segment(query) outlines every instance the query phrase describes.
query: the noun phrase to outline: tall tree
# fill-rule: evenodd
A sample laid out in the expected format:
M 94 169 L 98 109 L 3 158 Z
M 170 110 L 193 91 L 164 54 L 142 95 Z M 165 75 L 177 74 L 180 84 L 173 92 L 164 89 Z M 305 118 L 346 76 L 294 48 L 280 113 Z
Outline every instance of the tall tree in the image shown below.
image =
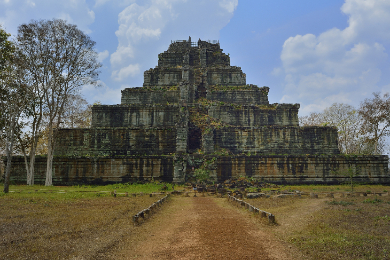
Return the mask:
M 81 95 L 76 93 L 70 96 L 66 105 L 66 108 L 62 117 L 62 123 L 61 127 L 66 128 L 88 128 L 91 126 L 92 116 L 92 105 L 87 102 Z
M 53 20 L 47 20 L 33 21 L 28 24 L 23 24 L 19 26 L 17 39 L 19 48 L 26 59 L 25 65 L 30 74 L 31 84 L 35 86 L 39 102 L 39 116 L 38 121 L 41 120 L 44 113 L 46 114 L 48 119 L 47 148 L 47 164 L 45 185 L 49 186 L 52 185 L 52 171 L 53 153 L 55 146 L 55 134 L 54 129 L 58 129 L 61 122 L 65 107 L 71 95 L 75 94 L 85 84 L 98 85 L 98 69 L 102 66 L 97 60 L 97 54 L 94 48 L 96 43 L 74 25 L 68 24 L 64 20 L 55 19 Z M 40 128 L 42 123 L 40 122 L 35 125 Z M 38 141 L 37 138 L 34 142 L 35 148 Z
M 23 114 L 27 114 L 27 106 L 29 99 L 28 86 L 23 82 L 24 74 L 17 60 L 14 55 L 15 51 L 15 46 L 8 38 L 10 35 L 0 28 L 0 93 L 0 111 L 1 133 L 5 141 L 5 151 L 7 159 L 4 182 L 4 191 L 6 194 L 9 190 L 10 173 L 12 157 L 14 150 L 15 142 L 23 126 L 20 119 Z
M 361 137 L 360 135 L 361 119 L 356 109 L 352 106 L 347 104 L 339 103 L 335 103 L 330 107 L 325 109 L 323 113 L 323 120 L 329 125 L 336 126 L 338 129 L 338 137 L 339 135 L 338 143 L 340 151 L 346 154 L 359 153 L 358 149 L 359 145 L 358 144 Z
M 363 119 L 361 112 L 357 109 L 347 104 L 339 103 L 334 103 L 322 112 L 318 113 L 311 113 L 309 116 L 299 117 L 300 125 L 303 126 L 324 126 L 326 125 L 338 127 L 338 145 L 341 152 L 347 154 L 374 154 L 383 151 L 385 138 L 379 138 L 374 146 L 374 144 L 366 130 L 366 124 Z
M 379 92 L 373 92 L 374 98 L 370 99 L 366 99 L 360 104 L 359 113 L 363 117 L 363 122 L 362 133 L 367 135 L 367 141 L 373 144 L 374 148 L 374 154 L 378 154 L 381 142 L 385 137 L 390 135 L 390 97 L 389 93 L 385 93 L 382 97 Z

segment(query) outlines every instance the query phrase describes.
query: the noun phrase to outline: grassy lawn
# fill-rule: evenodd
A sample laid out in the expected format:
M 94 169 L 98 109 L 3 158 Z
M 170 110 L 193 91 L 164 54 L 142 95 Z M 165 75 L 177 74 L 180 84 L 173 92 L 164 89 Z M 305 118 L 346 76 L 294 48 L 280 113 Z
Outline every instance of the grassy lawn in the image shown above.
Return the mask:
M 379 196 L 372 193 L 387 192 L 390 187 L 379 185 L 358 185 L 353 189 L 358 192 L 368 192 L 368 196 L 358 195 L 350 197 L 342 197 L 342 193 L 350 192 L 350 187 L 342 185 L 336 186 L 304 185 L 306 186 L 287 186 L 279 187 L 280 190 L 298 190 L 306 192 L 314 192 L 320 196 L 317 200 L 308 196 L 280 198 L 261 198 L 246 201 L 257 207 L 275 214 L 279 225 L 273 230 L 279 238 L 295 246 L 306 256 L 311 259 L 390 259 L 390 196 L 386 194 Z M 326 193 L 334 192 L 335 198 L 327 198 Z
M 149 194 L 141 195 L 140 192 L 148 193 L 161 191 L 161 184 L 153 184 L 131 185 L 87 186 L 57 187 L 31 186 L 11 186 L 8 194 L 0 193 L 0 259 L 99 259 L 99 255 L 108 248 L 114 245 L 124 237 L 129 235 L 134 227 L 131 217 L 165 195 L 156 195 L 150 198 Z M 115 189 L 118 194 L 116 198 L 110 194 Z M 125 192 L 129 192 L 129 197 L 125 197 Z
M 160 192 L 164 184 L 156 183 L 134 185 L 118 184 L 103 186 L 76 186 L 56 187 L 12 185 L 8 194 L 0 193 L 0 259 L 106 259 L 106 252 L 125 238 L 135 233 L 132 216 L 159 199 L 162 195 L 148 196 L 153 192 Z M 390 197 L 387 193 L 382 196 L 373 194 L 387 192 L 390 187 L 379 185 L 355 185 L 355 192 L 366 192 L 369 196 L 342 196 L 342 193 L 350 192 L 350 186 L 346 185 L 329 186 L 321 185 L 304 185 L 300 186 L 280 186 L 263 190 L 295 191 L 299 190 L 308 194 L 313 192 L 319 195 L 317 200 L 307 195 L 299 197 L 293 196 L 282 198 L 263 198 L 247 200 L 251 205 L 275 214 L 278 226 L 265 226 L 270 232 L 274 232 L 278 237 L 299 250 L 309 259 L 390 259 Z M 331 192 L 335 194 L 335 198 L 325 197 Z M 112 196 L 111 191 L 117 191 L 117 197 Z M 172 190 L 171 184 L 167 184 L 168 191 Z

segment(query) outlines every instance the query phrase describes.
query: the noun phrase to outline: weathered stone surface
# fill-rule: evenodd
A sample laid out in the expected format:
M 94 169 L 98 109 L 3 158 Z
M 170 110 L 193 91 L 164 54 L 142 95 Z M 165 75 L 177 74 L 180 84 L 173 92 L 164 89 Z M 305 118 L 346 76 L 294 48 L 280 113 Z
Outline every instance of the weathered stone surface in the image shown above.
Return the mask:
M 251 106 L 247 105 L 243 106 L 228 105 L 222 104 L 224 105 L 214 105 L 209 107 L 208 113 L 211 117 L 220 119 L 224 123 L 235 126 L 251 127 L 268 126 L 298 126 L 298 116 L 299 104 L 277 104 L 273 106 L 257 107 L 259 106 Z
M 337 142 L 337 129 L 330 127 L 311 127 L 309 128 L 269 126 L 271 127 L 248 128 L 240 127 L 221 128 L 215 130 L 215 146 L 229 150 L 232 154 L 248 153 L 255 154 L 282 154 L 286 155 L 295 154 L 339 154 Z
M 178 87 L 164 88 L 155 87 L 151 88 L 127 88 L 121 91 L 121 105 L 130 105 L 134 104 L 136 105 L 157 104 L 163 104 L 165 105 L 171 103 L 171 104 L 178 103 L 180 99 L 180 92 Z
M 388 156 L 357 156 L 335 155 L 292 155 L 286 156 L 276 155 L 254 156 L 243 156 L 231 156 L 219 157 L 217 161 L 217 169 L 218 179 L 222 181 L 235 177 L 245 176 L 257 178 L 263 181 L 277 183 L 340 183 L 348 181 L 348 177 L 340 173 L 347 171 L 350 167 L 359 174 L 353 179 L 357 182 L 389 183 L 390 179 L 388 165 Z
M 101 184 L 119 182 L 127 182 L 132 181 L 158 179 L 170 182 L 173 178 L 173 157 L 165 156 L 140 156 L 132 157 L 128 156 L 124 157 L 119 156 L 111 157 L 61 157 L 55 156 L 53 163 L 53 184 L 60 184 L 89 183 Z M 26 177 L 23 157 L 13 157 L 12 180 L 18 182 L 24 182 Z M 35 170 L 35 179 L 36 183 L 45 183 L 46 157 L 38 156 L 36 161 Z
M 92 128 L 101 127 L 138 127 L 142 128 L 159 127 L 174 127 L 180 114 L 180 107 L 177 105 L 151 105 L 146 104 L 142 105 L 114 105 L 110 106 L 106 105 L 96 105 L 92 107 Z
M 245 105 L 269 105 L 268 97 L 269 87 L 264 87 L 260 88 L 254 85 L 250 85 L 236 86 L 229 83 L 227 87 L 225 83 L 225 85 L 215 86 L 209 86 L 207 93 L 207 99 L 215 101 L 234 104 Z
M 142 129 L 120 128 L 101 128 L 79 129 L 61 129 L 59 133 L 61 137 L 58 141 L 57 149 L 55 151 L 55 156 L 113 156 L 120 155 L 124 156 L 129 155 L 154 155 L 163 154 L 168 155 L 176 152 L 176 147 L 177 129 L 173 127 L 165 129 Z

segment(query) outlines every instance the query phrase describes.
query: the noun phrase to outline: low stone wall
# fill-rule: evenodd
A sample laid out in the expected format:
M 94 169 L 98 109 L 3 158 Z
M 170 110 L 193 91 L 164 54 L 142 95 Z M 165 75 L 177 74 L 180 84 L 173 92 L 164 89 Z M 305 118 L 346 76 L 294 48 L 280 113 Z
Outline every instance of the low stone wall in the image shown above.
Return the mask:
M 277 183 L 303 184 L 304 183 L 340 183 L 348 180 L 348 170 L 350 169 L 356 174 L 353 181 L 360 182 L 385 183 L 390 183 L 390 173 L 388 167 L 388 156 L 382 155 L 372 156 L 320 155 L 304 155 L 296 156 L 292 155 L 288 156 L 272 155 L 267 156 L 233 156 L 219 157 L 216 162 L 217 174 L 218 180 L 223 181 L 235 177 L 245 176 L 258 178 L 266 182 Z
M 101 184 L 121 182 L 131 182 L 139 180 L 151 180 L 152 178 L 156 180 L 163 180 L 167 182 L 171 182 L 173 178 L 173 156 L 164 156 L 122 157 L 54 157 L 53 166 L 53 181 L 54 185 L 65 185 L 86 183 Z M 19 183 L 26 183 L 26 174 L 23 157 L 15 156 L 12 160 L 11 181 Z M 35 183 L 40 184 L 44 184 L 45 180 L 46 164 L 47 157 L 38 156 L 36 160 L 35 169 Z
M 244 176 L 257 178 L 266 182 L 277 183 L 302 184 L 306 183 L 333 184 L 349 181 L 348 170 L 351 169 L 356 176 L 353 181 L 369 183 L 385 183 L 390 184 L 390 175 L 388 167 L 388 156 L 347 156 L 343 155 L 325 156 L 302 155 L 298 156 L 279 156 L 275 155 L 261 156 L 216 156 L 208 155 L 207 159 L 216 158 L 210 166 L 216 174 L 217 181 L 223 181 L 232 177 Z M 177 176 L 175 174 L 193 173 L 192 167 L 199 168 L 201 164 L 194 164 L 194 160 L 190 161 L 187 157 L 177 158 L 173 156 L 118 156 L 114 157 L 55 157 L 53 165 L 53 184 L 97 183 L 118 182 L 126 182 L 152 178 L 167 181 L 184 181 L 183 175 Z M 23 183 L 27 180 L 23 157 L 13 157 L 11 176 L 11 180 Z M 46 157 L 37 157 L 35 172 L 35 183 L 44 183 L 44 176 L 46 168 Z

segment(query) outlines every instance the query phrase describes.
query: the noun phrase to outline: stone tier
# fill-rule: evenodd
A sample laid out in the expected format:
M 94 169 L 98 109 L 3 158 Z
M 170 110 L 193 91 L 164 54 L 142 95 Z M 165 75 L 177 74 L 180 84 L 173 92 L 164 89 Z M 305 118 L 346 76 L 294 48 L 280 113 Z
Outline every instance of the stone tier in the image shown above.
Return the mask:
M 207 67 L 207 69 L 196 68 L 184 66 L 184 67 L 179 66 L 170 68 L 162 67 L 158 67 L 148 70 L 144 72 L 144 87 L 153 86 L 173 86 L 177 85 L 182 81 L 187 81 L 193 83 L 195 79 L 195 75 L 206 78 L 204 83 L 211 85 L 225 85 L 238 86 L 246 84 L 246 74 L 242 72 L 241 67 L 231 66 Z
M 276 104 L 268 106 L 251 106 L 245 105 L 240 106 L 223 104 L 223 105 L 210 106 L 208 109 L 208 115 L 213 118 L 218 118 L 222 122 L 234 126 L 256 127 L 265 126 L 299 126 L 298 116 L 299 104 Z
M 260 88 L 255 85 L 243 85 L 241 86 L 208 86 L 207 90 L 207 94 L 206 96 L 208 100 L 216 101 L 233 104 L 246 105 L 269 105 L 268 97 L 269 87 L 264 87 Z
M 323 156 L 304 155 L 294 156 L 280 156 L 276 155 L 258 156 L 242 156 L 210 156 L 205 158 L 164 156 L 135 156 L 97 157 L 54 157 L 53 166 L 53 184 L 58 185 L 68 185 L 76 183 L 87 183 L 98 184 L 124 182 L 153 179 L 158 180 L 170 181 L 174 180 L 174 173 L 179 171 L 183 173 L 181 181 L 185 181 L 185 176 L 193 171 L 191 167 L 198 168 L 202 161 L 215 158 L 212 173 L 219 182 L 230 178 L 243 176 L 257 178 L 266 182 L 286 184 L 302 183 L 333 184 L 349 182 L 349 177 L 344 175 L 350 168 L 358 175 L 354 178 L 354 182 L 390 184 L 390 178 L 388 164 L 388 156 L 347 156 L 343 155 Z M 11 181 L 19 183 L 25 183 L 26 177 L 23 157 L 16 155 L 13 159 L 13 166 L 11 172 Z M 37 156 L 36 160 L 35 175 L 35 184 L 44 183 L 46 167 L 46 157 Z
M 176 148 L 177 128 L 165 128 L 161 129 L 155 128 L 92 128 L 90 129 L 60 129 L 58 143 L 55 152 L 55 156 L 95 156 L 138 155 L 157 155 L 161 154 L 168 155 L 176 152 Z
M 96 105 L 92 107 L 92 128 L 97 127 L 142 127 L 146 128 L 153 127 L 174 127 L 177 122 L 181 108 L 177 105 L 147 104 L 141 105 L 140 103 L 135 105 Z
M 180 99 L 180 91 L 179 87 L 175 86 L 171 88 L 163 88 L 159 87 L 149 88 L 142 87 L 134 88 L 127 88 L 121 91 L 121 105 L 137 105 L 158 104 L 162 104 L 179 103 Z
M 213 139 L 214 147 L 214 151 L 220 149 L 224 149 L 233 154 L 251 153 L 254 154 L 275 154 L 294 155 L 309 154 L 316 155 L 324 154 L 328 155 L 339 154 L 337 138 L 337 129 L 332 127 L 299 127 L 289 126 L 285 127 L 277 126 L 271 126 L 267 127 L 260 127 L 256 128 L 250 127 L 235 127 L 215 129 Z

